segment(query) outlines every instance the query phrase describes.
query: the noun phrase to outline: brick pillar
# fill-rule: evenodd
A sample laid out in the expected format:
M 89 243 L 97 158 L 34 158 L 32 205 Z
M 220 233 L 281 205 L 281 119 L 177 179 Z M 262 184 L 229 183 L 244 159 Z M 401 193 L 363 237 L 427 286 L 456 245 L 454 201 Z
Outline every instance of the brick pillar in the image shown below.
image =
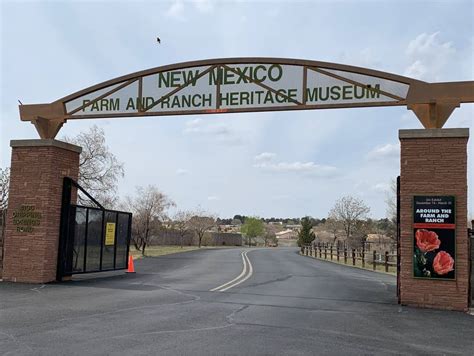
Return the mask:
M 10 144 L 12 152 L 9 200 L 4 247 L 3 280 L 18 282 L 44 283 L 56 280 L 56 271 L 60 222 L 63 177 L 68 176 L 75 180 L 78 179 L 80 147 L 56 140 L 13 140 Z
M 468 254 L 467 218 L 467 144 L 469 136 L 469 129 L 422 129 L 420 130 L 399 130 L 399 136 L 401 143 L 401 169 L 400 198 L 401 218 L 400 295 L 401 304 L 431 308 L 457 310 L 467 310 L 468 306 L 469 267 Z M 456 229 L 455 280 L 426 279 L 414 278 L 414 250 L 413 203 L 414 195 L 440 195 L 455 196 Z

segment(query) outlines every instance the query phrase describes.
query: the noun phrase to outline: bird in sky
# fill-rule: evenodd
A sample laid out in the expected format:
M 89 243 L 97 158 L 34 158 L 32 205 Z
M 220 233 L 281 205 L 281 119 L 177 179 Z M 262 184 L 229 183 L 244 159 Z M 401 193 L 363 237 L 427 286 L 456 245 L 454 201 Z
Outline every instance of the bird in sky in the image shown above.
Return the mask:
M 158 44 L 161 44 L 161 41 L 159 37 L 155 38 L 157 39 Z

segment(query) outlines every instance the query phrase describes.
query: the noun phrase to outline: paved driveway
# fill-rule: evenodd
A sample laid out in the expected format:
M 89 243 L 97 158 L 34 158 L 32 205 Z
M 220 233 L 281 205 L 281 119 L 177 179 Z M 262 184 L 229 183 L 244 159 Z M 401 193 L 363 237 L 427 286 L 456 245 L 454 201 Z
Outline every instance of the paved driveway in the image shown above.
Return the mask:
M 337 355 L 366 354 L 447 354 L 474 355 L 474 317 L 458 312 L 447 312 L 400 307 L 396 303 L 394 277 L 298 256 L 295 248 L 249 249 L 242 248 L 195 251 L 135 261 L 136 275 L 127 275 L 122 272 L 76 277 L 74 281 L 60 284 L 34 285 L 0 283 L 0 355 L 110 355 L 239 355 L 262 354 L 270 355 L 331 354 Z M 245 259 L 241 251 L 248 251 Z

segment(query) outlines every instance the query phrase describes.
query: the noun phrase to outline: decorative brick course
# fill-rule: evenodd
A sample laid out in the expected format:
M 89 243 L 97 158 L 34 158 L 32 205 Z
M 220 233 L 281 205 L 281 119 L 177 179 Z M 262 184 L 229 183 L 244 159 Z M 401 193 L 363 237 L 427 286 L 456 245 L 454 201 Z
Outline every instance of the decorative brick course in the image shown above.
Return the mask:
M 401 212 L 401 253 L 400 298 L 402 304 L 423 307 L 466 311 L 468 306 L 469 268 L 467 225 L 467 154 L 468 131 L 457 129 L 439 129 L 430 136 L 426 135 L 426 130 L 400 130 L 401 152 L 401 192 L 400 196 Z M 454 195 L 456 199 L 456 281 L 415 279 L 413 275 L 413 195 Z
M 11 141 L 12 151 L 10 188 L 9 195 L 9 207 L 7 216 L 4 246 L 3 279 L 8 281 L 19 282 L 42 283 L 50 282 L 56 280 L 56 272 L 63 178 L 67 176 L 77 180 L 78 176 L 80 147 L 53 140 L 22 140 L 24 141 Z M 41 214 L 38 225 L 33 227 L 33 232 L 24 232 L 18 231 L 19 225 L 14 223 L 13 215 L 26 205 L 33 206 L 36 212 Z

